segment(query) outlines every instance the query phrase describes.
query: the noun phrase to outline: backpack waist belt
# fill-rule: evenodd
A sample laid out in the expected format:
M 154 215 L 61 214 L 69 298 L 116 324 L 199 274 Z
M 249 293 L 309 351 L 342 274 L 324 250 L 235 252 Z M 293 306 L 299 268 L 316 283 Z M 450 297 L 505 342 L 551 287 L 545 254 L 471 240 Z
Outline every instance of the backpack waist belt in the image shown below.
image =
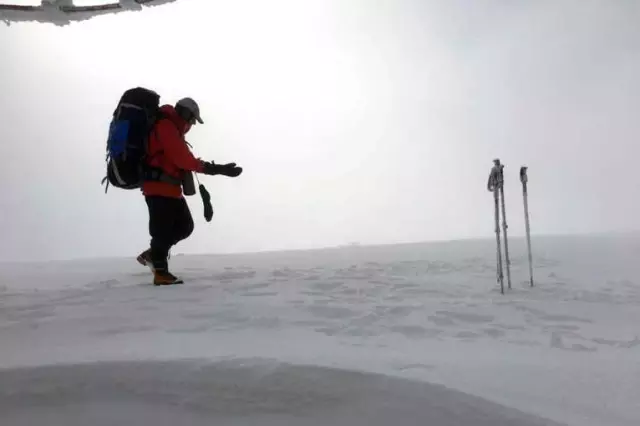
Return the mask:
M 169 175 L 165 172 L 159 168 L 147 167 L 144 176 L 144 181 L 156 181 L 163 182 L 175 185 L 182 185 L 182 179 L 177 178 Z

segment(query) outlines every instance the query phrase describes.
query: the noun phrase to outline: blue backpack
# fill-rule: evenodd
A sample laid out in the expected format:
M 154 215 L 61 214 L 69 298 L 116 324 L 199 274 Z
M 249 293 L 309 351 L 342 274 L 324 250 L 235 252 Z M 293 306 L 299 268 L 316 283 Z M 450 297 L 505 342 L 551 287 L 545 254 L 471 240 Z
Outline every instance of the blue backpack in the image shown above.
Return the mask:
M 125 91 L 118 103 L 110 123 L 106 147 L 107 174 L 102 181 L 103 185 L 106 181 L 105 194 L 110 184 L 118 188 L 127 190 L 140 188 L 144 180 L 149 177 L 149 171 L 145 164 L 149 135 L 160 116 L 160 96 L 154 91 L 140 87 L 136 87 Z

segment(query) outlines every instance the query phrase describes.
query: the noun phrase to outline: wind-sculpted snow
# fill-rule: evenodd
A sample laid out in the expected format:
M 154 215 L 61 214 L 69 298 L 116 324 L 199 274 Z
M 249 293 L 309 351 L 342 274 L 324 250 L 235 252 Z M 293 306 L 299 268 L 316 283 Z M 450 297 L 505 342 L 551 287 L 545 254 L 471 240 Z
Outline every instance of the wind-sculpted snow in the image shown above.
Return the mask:
M 534 240 L 535 287 L 529 288 L 525 241 L 511 239 L 514 289 L 501 296 L 496 280 L 494 248 L 490 240 L 379 247 L 357 247 L 310 251 L 217 256 L 172 256 L 173 270 L 187 280 L 185 285 L 163 288 L 151 286 L 149 271 L 131 259 L 0 265 L 0 366 L 7 368 L 91 362 L 146 360 L 268 358 L 295 365 L 308 365 L 390 375 L 444 385 L 534 415 L 577 426 L 628 426 L 640 424 L 640 299 L 638 238 L 569 237 Z M 6 394 L 5 381 L 1 380 L 0 389 Z
M 156 426 L 184 425 L 195 426 L 223 425 L 270 426 L 288 425 L 311 426 L 387 426 L 429 425 L 434 426 L 552 426 L 556 423 L 538 418 L 441 386 L 370 374 L 309 366 L 295 366 L 264 360 L 249 359 L 210 363 L 199 361 L 101 363 L 0 371 L 0 408 L 4 426 L 33 425 L 64 426 L 130 424 Z

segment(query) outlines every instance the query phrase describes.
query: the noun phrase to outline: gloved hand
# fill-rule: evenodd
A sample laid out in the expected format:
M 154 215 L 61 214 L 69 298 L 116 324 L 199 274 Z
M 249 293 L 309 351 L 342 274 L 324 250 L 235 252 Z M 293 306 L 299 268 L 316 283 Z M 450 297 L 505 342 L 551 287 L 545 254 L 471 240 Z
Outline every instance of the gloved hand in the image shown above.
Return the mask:
M 242 173 L 243 169 L 235 164 L 237 163 L 231 163 L 220 165 L 216 164 L 212 161 L 213 162 L 204 162 L 204 173 L 208 175 L 222 175 L 230 177 L 237 177 Z
M 239 176 L 242 172 L 243 170 L 242 168 L 237 166 L 236 163 L 230 163 L 219 166 L 220 168 L 219 174 L 221 174 L 230 177 L 235 177 Z

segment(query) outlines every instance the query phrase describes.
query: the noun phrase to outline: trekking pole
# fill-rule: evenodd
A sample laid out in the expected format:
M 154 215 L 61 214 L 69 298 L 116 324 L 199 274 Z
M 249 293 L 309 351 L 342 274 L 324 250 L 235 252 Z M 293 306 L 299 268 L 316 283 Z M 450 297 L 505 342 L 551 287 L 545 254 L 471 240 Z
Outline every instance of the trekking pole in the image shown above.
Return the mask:
M 498 172 L 500 164 L 499 160 L 495 158 L 494 163 L 495 164 L 490 173 L 487 185 L 487 189 L 493 193 L 494 201 L 494 221 L 496 237 L 497 268 L 496 275 L 497 273 L 497 281 L 500 285 L 501 294 L 504 294 L 503 271 L 502 265 L 501 244 L 500 238 L 499 215 L 499 197 L 498 176 Z
M 495 216 L 495 226 L 497 249 L 497 279 L 500 285 L 501 289 L 501 294 L 504 294 L 504 281 L 502 260 L 501 245 L 500 235 L 499 218 L 499 191 L 497 187 L 494 190 Z
M 507 275 L 508 288 L 511 289 L 512 288 L 511 284 L 510 263 L 509 253 L 508 246 L 508 237 L 507 228 L 508 228 L 506 216 L 506 210 L 504 192 L 504 180 L 503 173 L 504 165 L 500 165 L 498 177 L 499 187 L 501 199 L 501 204 L 503 224 L 503 232 L 505 255 L 505 260 Z
M 533 287 L 534 285 L 533 277 L 532 254 L 531 250 L 530 229 L 529 215 L 528 202 L 528 195 L 527 184 L 528 180 L 527 171 L 528 168 L 525 166 L 520 167 L 520 181 L 522 182 L 523 198 L 525 221 L 526 237 L 528 253 L 528 257 L 530 277 L 530 286 Z

